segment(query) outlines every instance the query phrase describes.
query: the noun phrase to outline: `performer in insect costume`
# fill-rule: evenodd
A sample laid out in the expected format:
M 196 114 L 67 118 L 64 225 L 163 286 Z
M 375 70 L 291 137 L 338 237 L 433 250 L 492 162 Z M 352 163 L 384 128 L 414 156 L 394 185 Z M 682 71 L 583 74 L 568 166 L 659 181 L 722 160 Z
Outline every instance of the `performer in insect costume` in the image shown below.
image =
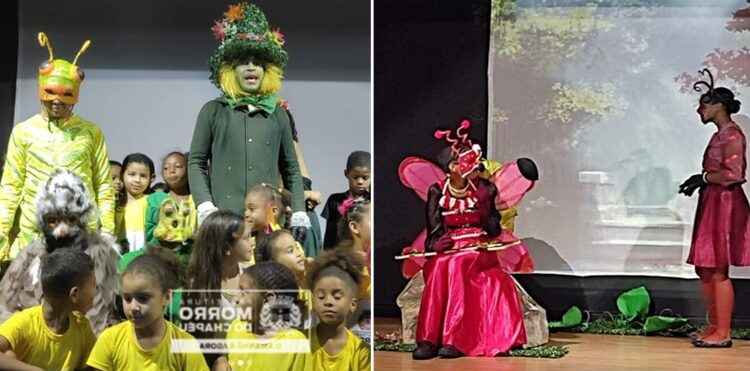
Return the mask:
M 213 28 L 214 34 L 222 42 L 210 59 L 211 81 L 222 91 L 222 96 L 205 104 L 199 114 L 193 135 L 188 162 L 190 188 L 197 206 L 199 223 L 209 214 L 218 209 L 227 209 L 242 215 L 244 211 L 244 201 L 247 191 L 254 186 L 264 183 L 277 185 L 281 183 L 291 192 L 293 213 L 291 217 L 290 228 L 296 240 L 302 240 L 311 224 L 306 209 L 302 176 L 295 146 L 290 116 L 285 108 L 285 103 L 276 96 L 281 87 L 281 79 L 288 60 L 287 54 L 282 48 L 284 37 L 278 30 L 272 31 L 262 11 L 255 4 L 242 3 L 231 5 L 221 21 L 217 21 Z M 211 165 L 210 174 L 208 168 L 209 160 Z
M 48 49 L 49 58 L 39 66 L 39 95 L 42 107 L 41 112 L 14 127 L 10 136 L 0 187 L 0 240 L 2 244 L 0 259 L 5 260 L 14 258 L 20 249 L 42 236 L 35 217 L 35 202 L 38 190 L 49 178 L 55 168 L 67 169 L 79 176 L 92 194 L 97 211 L 89 220 L 89 230 L 98 231 L 101 223 L 101 232 L 114 235 L 114 205 L 115 197 L 110 176 L 110 167 L 103 133 L 99 127 L 71 112 L 78 101 L 80 86 L 85 76 L 83 70 L 77 66 L 78 59 L 91 43 L 87 39 L 72 62 L 55 58 L 48 37 L 43 33 L 38 33 L 39 44 Z M 19 232 L 14 241 L 9 241 L 8 234 L 19 211 Z
M 499 168 L 496 163 L 482 162 L 480 146 L 472 143 L 462 131 L 469 128 L 470 122 L 464 121 L 456 132 L 457 139 L 452 138 L 449 131 L 436 131 L 436 138 L 446 138 L 452 145 L 444 150 L 439 157 L 442 168 L 421 158 L 411 157 L 404 160 L 398 170 L 402 182 L 427 201 L 428 227 L 399 258 L 405 259 L 403 272 L 406 277 L 414 277 L 399 298 L 406 322 L 413 323 L 415 299 L 421 298 L 416 328 L 417 349 L 413 355 L 415 359 L 427 359 L 438 355 L 449 358 L 464 356 L 494 356 L 527 343 L 523 310 L 536 305 L 505 271 L 533 271 L 533 261 L 524 245 L 508 229 L 501 229 L 501 217 L 498 209 L 511 210 L 504 224 L 511 225 L 515 214 L 512 208 L 533 186 L 538 176 L 536 167 L 531 160 L 522 159 Z M 486 307 L 486 312 L 463 316 L 457 313 Z M 546 332 L 534 335 L 536 344 L 546 342 Z M 494 290 L 497 294 L 482 294 L 483 290 Z M 487 171 L 488 180 L 480 176 L 481 171 Z M 424 296 L 420 286 L 424 274 Z M 446 296 L 445 291 L 450 290 L 453 294 Z M 485 304 L 476 301 L 491 300 Z
M 117 263 L 119 256 L 113 245 L 114 239 L 104 240 L 100 234 L 88 228 L 92 211 L 96 208 L 91 195 L 79 176 L 65 169 L 56 169 L 38 193 L 35 210 L 35 220 L 39 229 L 43 232 L 43 237 L 36 240 L 21 250 L 10 266 L 0 282 L 0 322 L 5 321 L 15 312 L 40 304 L 42 299 L 41 266 L 41 258 L 57 249 L 65 248 L 78 249 L 90 256 L 94 262 L 94 270 L 97 286 L 97 291 L 94 297 L 93 305 L 86 314 L 96 334 L 100 333 L 106 328 L 121 319 L 115 314 L 115 303 L 118 286 Z

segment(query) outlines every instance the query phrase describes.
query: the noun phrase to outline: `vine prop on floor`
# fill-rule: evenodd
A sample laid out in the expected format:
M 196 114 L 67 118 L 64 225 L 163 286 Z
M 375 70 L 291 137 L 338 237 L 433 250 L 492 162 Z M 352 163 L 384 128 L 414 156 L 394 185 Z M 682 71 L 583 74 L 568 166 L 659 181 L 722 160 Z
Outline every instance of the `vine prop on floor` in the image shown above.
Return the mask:
M 655 334 L 665 336 L 685 336 L 696 329 L 689 324 L 687 320 L 678 315 L 673 315 L 670 309 L 662 309 L 658 315 L 648 316 L 649 308 L 651 303 L 649 294 L 645 287 L 641 286 L 625 292 L 617 298 L 617 306 L 620 313 L 616 315 L 606 312 L 598 318 L 591 320 L 590 314 L 586 311 L 587 319 L 583 322 L 583 314 L 580 309 L 574 306 L 565 313 L 561 321 L 549 321 L 550 331 L 561 331 L 600 334 L 636 335 Z
M 374 349 L 376 351 L 413 352 L 416 348 L 416 344 L 403 344 L 400 329 L 390 333 L 381 333 L 376 331 L 375 336 Z M 543 345 L 537 347 L 511 350 L 507 356 L 514 357 L 547 358 L 560 358 L 566 355 L 570 350 L 564 346 L 557 346 Z

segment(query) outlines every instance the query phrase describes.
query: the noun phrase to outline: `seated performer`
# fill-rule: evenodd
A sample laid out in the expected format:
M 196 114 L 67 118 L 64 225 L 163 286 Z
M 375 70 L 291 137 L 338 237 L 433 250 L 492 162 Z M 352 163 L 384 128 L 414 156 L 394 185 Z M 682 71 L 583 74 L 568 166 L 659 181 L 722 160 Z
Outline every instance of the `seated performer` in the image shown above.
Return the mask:
M 446 138 L 452 145 L 440 153 L 439 162 L 448 175 L 445 179 L 430 186 L 427 198 L 428 235 L 425 244 L 427 250 L 439 252 L 436 256 L 429 259 L 423 268 L 425 283 L 417 326 L 417 348 L 413 354 L 413 359 L 429 359 L 439 355 L 446 358 L 454 358 L 464 356 L 493 356 L 506 353 L 512 348 L 523 345 L 526 339 L 522 310 L 513 280 L 501 267 L 499 252 L 468 248 L 485 244 L 500 243 L 500 216 L 494 204 L 498 189 L 490 182 L 478 176 L 482 148 L 472 142 L 460 130 L 469 128 L 466 120 L 456 132 L 459 139 L 451 139 L 449 130 L 435 132 L 436 139 Z M 448 250 L 459 250 L 449 254 L 443 254 Z

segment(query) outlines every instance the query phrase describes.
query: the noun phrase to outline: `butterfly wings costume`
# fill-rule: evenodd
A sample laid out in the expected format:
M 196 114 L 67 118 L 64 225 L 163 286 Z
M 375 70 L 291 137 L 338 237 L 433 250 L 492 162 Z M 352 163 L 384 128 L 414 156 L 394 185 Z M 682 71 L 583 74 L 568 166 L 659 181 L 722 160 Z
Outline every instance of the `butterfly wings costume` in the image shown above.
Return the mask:
M 512 233 L 515 206 L 534 185 L 537 178 L 536 168 L 531 160 L 523 159 L 503 165 L 481 159 L 481 148 L 471 142 L 463 131 L 469 128 L 470 123 L 464 120 L 456 131 L 457 138 L 452 138 L 450 130 L 435 132 L 436 139 L 445 139 L 451 143 L 458 164 L 457 171 L 466 181 L 466 188 L 455 189 L 443 169 L 428 161 L 417 157 L 406 158 L 398 168 L 401 181 L 427 203 L 427 227 L 403 253 L 409 257 L 403 262 L 402 273 L 409 279 L 421 271 L 425 282 L 418 317 L 416 339 L 417 343 L 426 342 L 436 346 L 451 346 L 468 356 L 494 356 L 526 343 L 524 316 L 515 283 L 507 271 L 522 272 L 534 271 L 534 263 L 526 247 Z M 424 252 L 437 252 L 428 258 Z M 511 228 L 501 228 L 501 224 Z

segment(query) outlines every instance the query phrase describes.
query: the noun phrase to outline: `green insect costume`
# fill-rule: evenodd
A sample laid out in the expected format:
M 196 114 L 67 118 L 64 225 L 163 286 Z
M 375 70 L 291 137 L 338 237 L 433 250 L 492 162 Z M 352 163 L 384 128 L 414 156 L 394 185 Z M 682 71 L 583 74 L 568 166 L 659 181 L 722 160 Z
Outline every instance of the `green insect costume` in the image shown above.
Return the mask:
M 115 198 L 111 180 L 108 156 L 103 133 L 96 125 L 74 114 L 65 119 L 55 121 L 38 114 L 14 127 L 10 136 L 5 163 L 0 184 L 0 260 L 14 259 L 20 249 L 41 237 L 34 214 L 37 191 L 46 182 L 53 171 L 58 168 L 63 168 L 79 175 L 94 197 L 98 212 L 90 219 L 89 230 L 97 231 L 101 223 L 101 232 L 114 234 L 114 212 Z M 84 77 L 83 71 L 76 65 L 79 56 L 90 46 L 90 41 L 86 41 L 72 63 L 54 57 L 48 38 L 44 33 L 38 33 L 39 44 L 49 50 L 49 59 L 44 61 L 39 68 L 39 99 L 44 102 L 58 101 L 70 106 L 77 102 L 80 85 Z M 18 212 L 19 232 L 14 241 L 9 241 L 9 234 Z
M 196 212 L 192 200 L 176 201 L 163 192 L 157 192 L 148 196 L 148 205 L 146 219 L 146 239 L 148 246 L 125 254 L 121 258 L 118 263 L 118 270 L 121 275 L 130 263 L 137 257 L 146 253 L 149 246 L 161 246 L 172 250 L 184 265 L 188 265 L 192 251 L 193 236 L 195 231 Z M 170 305 L 165 309 L 165 313 L 172 318 L 177 318 L 182 299 L 182 288 L 174 291 Z

